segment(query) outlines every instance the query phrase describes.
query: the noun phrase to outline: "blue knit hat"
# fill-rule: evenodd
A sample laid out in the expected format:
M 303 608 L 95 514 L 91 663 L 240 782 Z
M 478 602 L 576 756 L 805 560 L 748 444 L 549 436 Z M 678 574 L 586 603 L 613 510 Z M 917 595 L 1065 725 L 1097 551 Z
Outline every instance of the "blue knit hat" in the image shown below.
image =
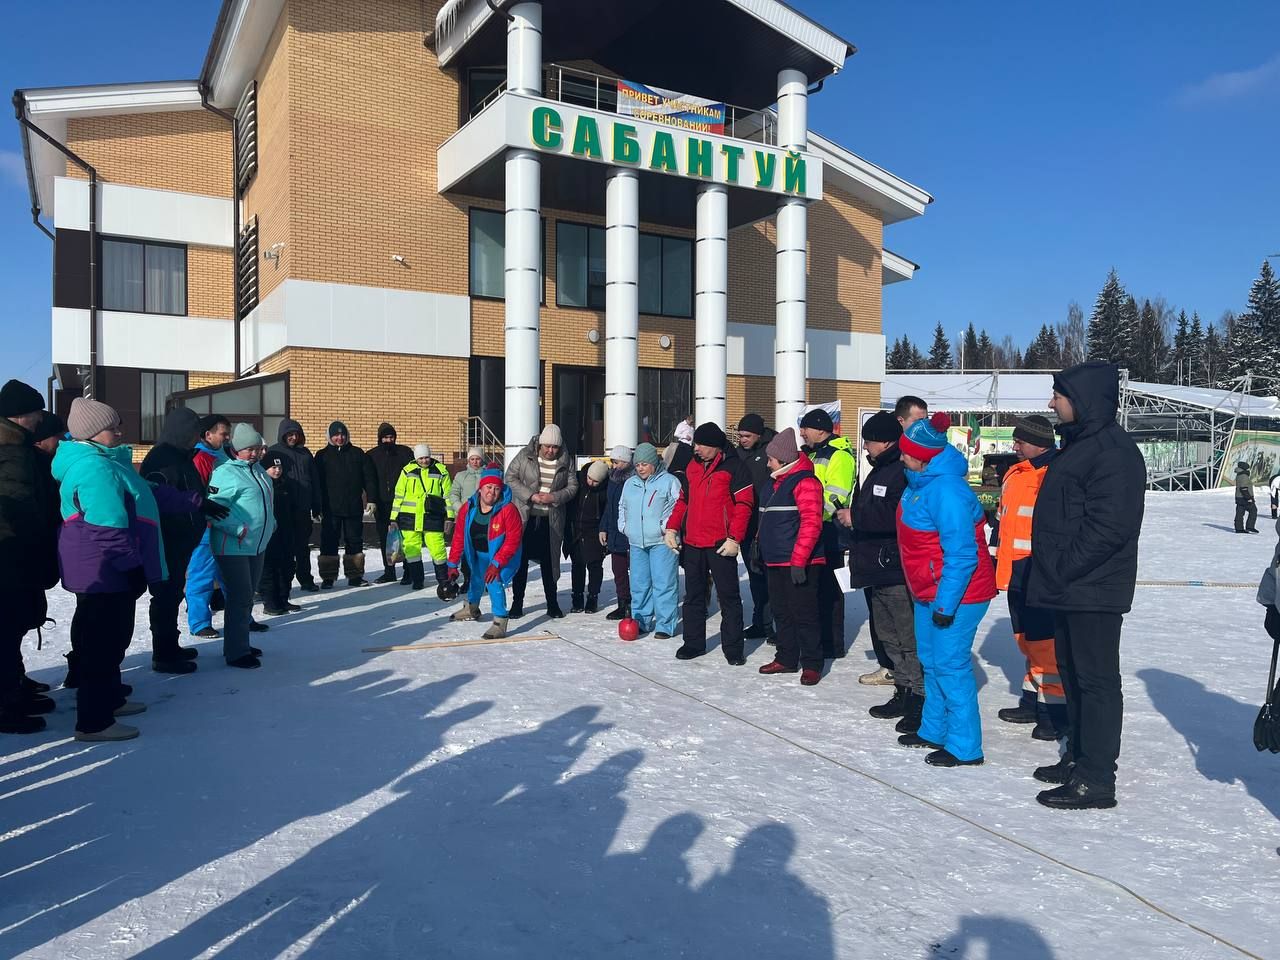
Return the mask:
M 906 429 L 899 443 L 899 447 L 902 453 L 926 462 L 942 452 L 948 444 L 946 433 L 951 424 L 950 418 L 945 412 L 937 412 L 926 420 L 917 420 Z
M 504 483 L 502 470 L 496 466 L 492 465 L 482 471 L 477 486 L 477 490 L 485 485 L 489 483 L 496 483 L 501 487 Z

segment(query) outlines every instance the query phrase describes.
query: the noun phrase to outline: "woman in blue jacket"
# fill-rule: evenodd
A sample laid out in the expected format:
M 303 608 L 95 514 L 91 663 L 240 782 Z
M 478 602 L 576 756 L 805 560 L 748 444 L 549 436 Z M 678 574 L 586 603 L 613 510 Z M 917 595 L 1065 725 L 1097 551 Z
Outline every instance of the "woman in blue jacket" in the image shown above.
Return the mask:
M 661 458 L 652 444 L 641 442 L 634 454 L 634 475 L 627 480 L 623 488 L 618 512 L 617 531 L 629 540 L 630 564 L 631 613 L 644 633 L 653 617 L 656 639 L 667 639 L 675 635 L 679 595 L 678 582 L 679 558 L 664 542 L 665 527 L 680 496 L 680 480 L 665 471 Z
M 225 617 L 223 633 L 224 658 L 230 667 L 258 668 L 260 652 L 249 644 L 249 630 L 265 630 L 265 626 L 252 623 L 252 608 L 256 590 L 261 578 L 265 553 L 275 529 L 273 482 L 258 462 L 266 449 L 261 436 L 250 424 L 240 423 L 234 426 L 231 440 L 234 456 L 218 465 L 213 471 L 209 486 L 209 498 L 229 509 L 228 515 L 211 523 L 210 542 L 225 595 Z

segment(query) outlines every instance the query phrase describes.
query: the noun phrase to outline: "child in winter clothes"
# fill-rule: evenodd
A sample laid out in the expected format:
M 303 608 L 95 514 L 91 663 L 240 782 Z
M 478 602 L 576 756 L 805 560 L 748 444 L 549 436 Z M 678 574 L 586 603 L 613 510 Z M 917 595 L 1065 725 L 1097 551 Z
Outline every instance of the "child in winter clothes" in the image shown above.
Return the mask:
M 633 474 L 632 450 L 619 444 L 611 452 L 611 468 L 609 474 L 606 510 L 601 529 L 601 541 L 610 556 L 617 602 L 617 608 L 606 616 L 609 621 L 630 618 L 632 600 L 629 575 L 630 547 L 626 536 L 618 530 L 618 520 L 621 497 L 626 483 Z
M 666 527 L 681 493 L 680 481 L 665 470 L 660 456 L 653 444 L 641 443 L 636 449 L 634 457 L 635 474 L 626 481 L 621 494 L 617 523 L 617 532 L 628 539 L 630 551 L 631 614 L 645 633 L 652 618 L 656 639 L 667 639 L 675 635 L 677 623 L 679 558 L 664 541 Z
M 505 636 L 508 619 L 506 588 L 513 581 L 521 563 L 523 524 L 520 514 L 512 500 L 511 489 L 504 482 L 501 468 L 495 465 L 483 470 L 476 493 L 464 504 L 456 521 L 448 562 L 448 577 L 451 582 L 458 580 L 460 563 L 465 555 L 472 572 L 467 597 L 461 609 L 451 616 L 452 621 L 471 621 L 479 618 L 479 601 L 483 592 L 489 592 L 494 616 L 494 622 L 482 636 L 489 639 L 499 639 Z
M 260 592 L 264 601 L 264 613 L 275 616 L 300 611 L 301 607 L 289 602 L 289 595 L 295 570 L 291 521 L 295 511 L 288 482 L 285 477 L 285 454 L 270 449 L 259 462 L 272 483 L 273 499 L 273 512 L 276 527 L 267 545 L 264 558 Z
M 607 537 L 603 536 L 603 522 L 607 507 L 609 465 L 597 459 L 579 469 L 577 496 L 568 504 L 563 552 L 571 561 L 571 613 L 596 613 L 598 608 L 598 596 L 603 577 L 603 562 Z
M 760 556 L 768 571 L 770 601 L 776 627 L 777 649 L 774 661 L 759 668 L 762 674 L 794 673 L 802 667 L 801 684 L 812 685 L 819 683 L 824 660 L 818 611 L 818 578 L 827 560 L 822 542 L 823 510 L 823 484 L 816 476 L 809 458 L 799 451 L 794 429 L 789 427 L 770 440 L 766 450 L 772 482 L 759 506 L 760 521 L 757 533 Z
M 984 513 L 967 481 L 968 460 L 946 440 L 950 420 L 944 412 L 927 419 L 910 424 L 899 443 L 908 485 L 898 512 L 898 541 L 904 572 L 914 600 L 917 653 L 924 671 L 926 694 L 919 732 L 903 734 L 898 741 L 906 746 L 935 748 L 925 759 L 934 766 L 978 765 L 983 759 L 976 684 L 971 663 L 971 651 L 976 629 L 996 593 L 994 569 L 989 557 Z

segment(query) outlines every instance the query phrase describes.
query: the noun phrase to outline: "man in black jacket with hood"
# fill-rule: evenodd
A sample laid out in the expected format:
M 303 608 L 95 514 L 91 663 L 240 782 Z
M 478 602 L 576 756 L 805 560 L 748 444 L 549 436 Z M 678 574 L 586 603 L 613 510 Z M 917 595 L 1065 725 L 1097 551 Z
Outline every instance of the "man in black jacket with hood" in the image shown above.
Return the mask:
M 364 579 L 363 520 L 365 504 L 371 500 L 376 501 L 376 480 L 372 462 L 364 451 L 350 442 L 349 431 L 342 421 L 334 421 L 329 428 L 329 444 L 315 455 L 322 510 L 320 555 L 318 562 L 323 589 L 331 588 L 337 577 L 339 540 L 344 542 L 344 571 L 350 586 L 365 586 L 368 582 Z
M 773 643 L 775 632 L 769 602 L 767 571 L 760 559 L 756 536 L 759 524 L 759 511 L 754 509 L 741 552 L 747 571 L 753 604 L 752 622 L 743 632 L 744 639 L 767 639 Z M 737 426 L 740 459 L 744 462 L 751 475 L 757 505 L 768 500 L 773 490 L 773 481 L 768 467 L 766 449 L 776 434 L 774 430 L 765 426 L 762 415 L 749 413 L 741 418 Z
M 278 442 L 270 448 L 272 452 L 281 454 L 284 480 L 288 490 L 291 507 L 288 529 L 294 559 L 297 582 L 302 589 L 312 593 L 318 590 L 312 574 L 310 556 L 310 541 L 314 520 L 320 520 L 322 506 L 314 456 L 306 445 L 305 432 L 296 420 L 286 418 L 281 421 L 278 430 Z
M 1035 770 L 1037 780 L 1062 785 L 1037 795 L 1039 803 L 1059 810 L 1115 807 L 1115 772 L 1120 748 L 1123 709 L 1119 657 L 1122 618 L 1131 608 L 1136 583 L 1138 542 L 1144 510 L 1146 464 L 1137 446 L 1116 421 L 1119 391 L 1117 366 L 1103 361 L 1088 361 L 1056 374 L 1050 407 L 1058 417 L 1063 448 L 1049 466 L 1035 505 L 1027 603 L 1053 612 L 1058 665 L 1066 697 L 1070 729 L 1066 754 L 1057 764 Z
M 396 582 L 395 565 L 386 560 L 386 542 L 397 482 L 404 467 L 414 461 L 413 452 L 406 446 L 398 444 L 396 428 L 387 422 L 382 422 L 377 431 L 378 444 L 367 454 L 373 465 L 376 481 L 376 494 L 375 505 L 376 523 L 379 534 L 379 543 L 385 566 L 384 573 L 374 582 L 379 584 Z M 406 568 L 405 579 L 411 576 Z

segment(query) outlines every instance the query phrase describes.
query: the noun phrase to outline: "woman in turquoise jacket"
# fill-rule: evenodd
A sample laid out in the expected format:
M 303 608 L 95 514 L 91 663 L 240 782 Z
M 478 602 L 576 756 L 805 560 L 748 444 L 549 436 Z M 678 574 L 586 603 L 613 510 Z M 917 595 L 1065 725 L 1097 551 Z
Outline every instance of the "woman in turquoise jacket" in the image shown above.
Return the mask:
M 240 423 L 234 426 L 231 441 L 235 456 L 217 465 L 212 474 L 209 486 L 209 498 L 227 508 L 228 515 L 212 523 L 209 538 L 225 596 L 225 616 L 223 634 L 224 657 L 228 665 L 240 668 L 260 667 L 260 652 L 249 644 L 249 632 L 267 629 L 251 620 L 254 596 L 261 577 L 265 552 L 275 530 L 273 482 L 258 462 L 266 449 L 261 436 L 250 424 Z
M 679 595 L 678 582 L 679 556 L 664 544 L 665 527 L 680 496 L 680 481 L 665 471 L 661 458 L 652 444 L 640 443 L 634 455 L 635 474 L 628 479 L 623 487 L 618 512 L 617 531 L 628 539 L 630 548 L 630 565 L 631 613 L 644 633 L 653 617 L 656 639 L 667 639 L 675 635 Z

